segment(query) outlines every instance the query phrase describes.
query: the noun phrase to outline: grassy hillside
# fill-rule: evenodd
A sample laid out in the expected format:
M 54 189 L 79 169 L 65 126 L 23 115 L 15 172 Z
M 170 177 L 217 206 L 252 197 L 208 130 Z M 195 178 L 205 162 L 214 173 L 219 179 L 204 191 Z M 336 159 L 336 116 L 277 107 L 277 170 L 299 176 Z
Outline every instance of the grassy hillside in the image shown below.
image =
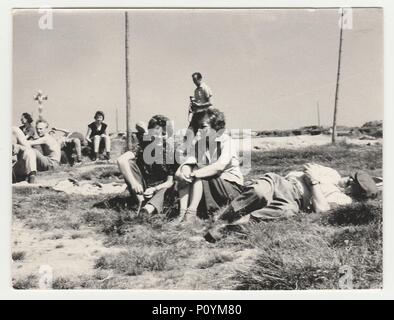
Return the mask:
M 81 288 L 126 289 L 239 289 L 247 290 L 262 289 L 319 289 L 340 288 L 344 275 L 351 273 L 354 288 L 380 288 L 382 284 L 382 199 L 360 202 L 321 215 L 313 214 L 289 220 L 252 225 L 245 229 L 229 230 L 226 238 L 214 244 L 207 243 L 194 228 L 170 227 L 165 215 L 142 218 L 133 216 L 134 204 L 130 202 L 127 193 L 116 196 L 89 197 L 59 193 L 49 189 L 18 188 L 14 188 L 13 205 L 14 228 L 13 271 L 13 287 L 19 289 L 34 288 L 38 286 L 38 267 L 42 264 L 48 264 L 54 267 L 54 288 L 63 289 Z M 362 168 L 376 175 L 382 175 L 382 146 L 358 146 L 342 144 L 337 146 L 327 146 L 293 150 L 257 151 L 252 154 L 253 169 L 248 177 L 255 177 L 270 171 L 282 174 L 301 167 L 305 162 L 314 162 L 334 167 L 342 174 L 348 174 Z M 104 182 L 120 180 L 115 165 L 109 164 L 100 168 L 74 172 L 74 177 Z M 84 265 L 79 269 L 71 267 L 75 265 Z

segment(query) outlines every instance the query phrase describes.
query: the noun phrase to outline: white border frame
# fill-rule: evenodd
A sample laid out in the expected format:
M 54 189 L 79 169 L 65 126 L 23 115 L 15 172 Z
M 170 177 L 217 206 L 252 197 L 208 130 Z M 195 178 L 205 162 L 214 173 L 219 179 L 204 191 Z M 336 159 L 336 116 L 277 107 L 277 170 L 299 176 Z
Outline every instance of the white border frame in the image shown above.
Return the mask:
M 393 65 L 392 60 L 394 56 L 393 40 L 394 20 L 394 2 L 387 0 L 343 1 L 331 0 L 321 1 L 301 0 L 257 1 L 193 0 L 186 2 L 177 0 L 155 1 L 97 0 L 93 1 L 83 0 L 44 0 L 40 1 L 30 0 L 2 0 L 0 4 L 0 77 L 0 138 L 0 192 L 1 196 L 0 227 L 0 299 L 142 299 L 146 300 L 175 299 L 220 299 L 224 300 L 237 299 L 241 300 L 248 299 L 394 299 L 394 273 L 390 272 L 394 269 L 394 233 L 391 229 L 394 225 L 394 209 L 393 202 L 389 202 L 389 196 L 394 189 L 393 173 L 394 169 L 389 164 L 393 163 L 393 140 L 394 130 L 389 130 L 394 120 L 394 112 L 393 85 Z M 384 119 L 384 153 L 383 157 L 384 175 L 384 282 L 382 290 L 346 290 L 264 291 L 159 290 L 52 290 L 48 291 L 36 290 L 14 290 L 11 286 L 11 190 L 11 173 L 9 169 L 11 144 L 12 104 L 12 8 L 37 8 L 40 7 L 61 7 L 86 8 L 105 7 L 109 8 L 124 7 L 164 7 L 169 8 L 180 7 L 184 8 L 203 7 L 207 8 L 224 7 L 311 7 L 315 8 L 324 7 L 383 7 L 384 11 Z

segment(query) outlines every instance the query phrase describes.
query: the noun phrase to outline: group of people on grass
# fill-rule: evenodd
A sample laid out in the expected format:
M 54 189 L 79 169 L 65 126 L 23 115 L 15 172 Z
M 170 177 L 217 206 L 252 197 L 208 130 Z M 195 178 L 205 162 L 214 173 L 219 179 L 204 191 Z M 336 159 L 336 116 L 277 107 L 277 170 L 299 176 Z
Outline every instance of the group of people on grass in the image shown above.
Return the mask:
M 107 126 L 104 122 L 104 113 L 101 111 L 97 111 L 94 117 L 95 121 L 89 124 L 86 137 L 79 133 L 64 129 L 56 128 L 49 128 L 49 123 L 42 118 L 38 119 L 33 127 L 33 117 L 28 113 L 23 113 L 21 117 L 21 127 L 12 127 L 13 139 L 12 145 L 13 165 L 13 181 L 17 182 L 26 180 L 30 183 L 35 183 L 37 171 L 42 171 L 55 170 L 62 163 L 68 163 L 74 165 L 78 165 L 82 163 L 82 146 L 87 145 L 91 151 L 91 160 L 96 161 L 99 157 L 99 152 L 101 148 L 105 151 L 104 158 L 110 161 L 110 139 L 107 133 Z
M 333 206 L 350 204 L 353 198 L 364 198 L 375 197 L 378 191 L 374 181 L 366 172 L 360 171 L 353 176 L 343 177 L 334 169 L 317 164 L 309 163 L 305 164 L 302 171 L 293 171 L 284 176 L 273 173 L 267 173 L 258 178 L 245 182 L 241 168 L 241 162 L 232 137 L 226 131 L 226 122 L 223 112 L 213 107 L 212 93 L 208 86 L 203 83 L 201 74 L 197 72 L 191 75 L 196 88 L 189 105 L 189 128 L 180 148 L 175 147 L 174 137 L 170 119 L 162 115 L 155 115 L 148 122 L 148 127 L 142 122 L 137 123 L 137 132 L 132 135 L 132 149 L 121 155 L 116 161 L 127 185 L 128 190 L 138 205 L 137 214 L 148 215 L 162 212 L 167 205 L 178 201 L 178 213 L 172 223 L 176 225 L 183 224 L 196 224 L 199 220 L 207 219 L 211 222 L 204 239 L 214 242 L 220 238 L 220 231 L 229 224 L 236 224 L 246 220 L 259 222 L 287 218 L 307 212 L 325 212 Z M 60 145 L 48 132 L 48 124 L 43 120 L 37 120 L 36 127 L 37 139 L 32 139 L 32 129 L 14 129 L 16 140 L 13 151 L 18 157 L 17 164 L 22 165 L 21 170 L 30 182 L 34 172 L 56 168 L 60 155 Z M 106 132 L 103 114 L 98 112 L 95 116 L 96 121 L 89 125 L 87 140 L 93 144 L 94 152 L 97 158 L 100 142 L 104 141 L 108 159 L 109 157 L 110 140 Z M 35 145 L 45 146 L 41 152 L 30 147 Z

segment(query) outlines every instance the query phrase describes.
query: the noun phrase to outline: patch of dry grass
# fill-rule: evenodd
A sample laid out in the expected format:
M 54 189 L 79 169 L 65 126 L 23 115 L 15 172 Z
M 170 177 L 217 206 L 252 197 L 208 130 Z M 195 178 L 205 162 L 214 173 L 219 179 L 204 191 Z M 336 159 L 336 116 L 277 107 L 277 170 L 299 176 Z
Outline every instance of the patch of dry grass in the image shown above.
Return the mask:
M 68 277 L 65 277 L 61 276 L 54 279 L 53 280 L 52 285 L 52 289 L 65 290 L 74 289 L 78 287 L 78 283 L 74 280 L 73 280 Z
M 134 248 L 127 251 L 116 254 L 108 254 L 101 257 L 96 261 L 95 268 L 106 269 L 113 269 L 119 273 L 130 276 L 140 275 L 145 271 L 163 271 L 172 269 L 175 263 L 174 258 L 175 255 L 173 249 L 169 248 L 164 249 L 155 247 L 145 247 L 143 248 Z
M 36 275 L 32 274 L 30 274 L 18 279 L 13 279 L 12 282 L 12 287 L 15 289 L 34 289 L 38 287 L 38 279 Z
M 235 258 L 233 256 L 227 253 L 219 252 L 214 251 L 212 254 L 208 255 L 209 256 L 204 258 L 206 259 L 202 261 L 197 264 L 196 267 L 200 269 L 207 269 L 212 267 L 216 264 L 219 264 L 231 261 Z
M 308 162 L 313 162 L 334 168 L 342 175 L 349 175 L 361 169 L 366 170 L 377 175 L 382 175 L 382 146 L 377 145 L 363 146 L 341 143 L 336 145 L 316 146 L 300 149 L 280 149 L 269 151 L 258 151 L 252 152 L 252 159 L 253 169 L 249 176 L 254 177 L 269 172 L 273 172 L 284 175 L 290 171 L 302 169 L 302 165 Z
M 27 252 L 21 251 L 14 251 L 16 252 L 12 252 L 12 260 L 15 261 L 21 261 L 25 259 L 26 253 Z
M 382 231 L 380 204 L 372 202 L 368 205 L 356 203 L 346 213 L 350 216 L 345 219 L 343 208 L 333 210 L 328 214 L 331 218 L 340 216 L 341 227 L 331 225 L 326 223 L 291 220 L 254 225 L 250 229 L 250 236 L 245 240 L 253 246 L 259 248 L 259 253 L 251 265 L 239 268 L 232 278 L 235 288 L 240 289 L 258 290 L 263 289 L 281 289 L 285 290 L 296 289 L 340 289 L 341 268 L 346 265 L 351 269 L 354 289 L 380 288 L 382 284 Z M 377 216 L 373 221 L 357 218 L 361 216 L 370 216 L 374 211 Z M 352 225 L 353 221 L 357 221 L 357 226 Z

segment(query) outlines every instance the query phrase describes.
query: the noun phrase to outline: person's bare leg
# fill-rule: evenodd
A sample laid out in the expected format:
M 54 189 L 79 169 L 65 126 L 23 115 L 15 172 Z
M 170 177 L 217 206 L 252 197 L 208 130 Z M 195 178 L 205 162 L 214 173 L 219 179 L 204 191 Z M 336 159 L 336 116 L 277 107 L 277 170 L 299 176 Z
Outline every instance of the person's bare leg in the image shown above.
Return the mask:
M 82 158 L 81 151 L 81 143 L 80 139 L 76 138 L 72 139 L 72 141 L 74 143 L 74 147 L 77 157 L 77 162 L 81 162 Z
M 104 140 L 105 148 L 105 154 L 106 152 L 105 156 L 107 160 L 110 160 L 110 156 L 111 142 L 110 137 L 107 135 L 103 134 L 102 136 L 101 134 L 101 139 Z
M 98 160 L 99 156 L 99 149 L 101 138 L 101 137 L 97 135 L 93 137 L 93 148 L 94 154 L 93 161 Z
M 133 174 L 130 167 L 128 154 L 131 152 L 129 151 L 119 157 L 117 161 L 118 167 L 126 182 L 126 183 L 131 185 L 133 184 L 135 179 L 134 180 Z
M 130 151 L 127 152 L 119 157 L 117 161 L 118 167 L 123 176 L 125 181 L 128 186 L 130 186 L 130 190 L 131 195 L 136 195 L 139 202 L 140 202 L 141 204 L 144 199 L 143 194 L 142 196 L 143 189 L 142 191 L 143 186 L 140 186 L 141 190 L 141 194 L 138 194 L 133 191 L 135 187 L 138 182 L 134 176 L 129 163 L 129 159 L 131 159 L 130 155 Z
M 186 183 L 182 185 L 182 186 L 178 191 L 180 202 L 180 212 L 186 212 L 187 208 L 188 208 L 189 202 L 190 184 L 186 184 Z
M 190 199 L 190 203 L 188 207 L 188 211 L 196 212 L 199 204 L 202 198 L 203 194 L 203 185 L 201 179 L 197 179 L 195 180 L 194 180 L 191 186 Z
M 191 184 L 184 182 L 179 182 L 178 187 L 178 192 L 180 204 L 180 208 L 178 217 L 171 223 L 176 226 L 183 222 L 184 219 L 186 214 L 189 202 L 189 196 Z
M 18 179 L 21 177 L 26 178 L 27 176 L 29 183 L 35 183 L 35 177 L 37 170 L 37 164 L 36 155 L 35 151 L 31 148 L 20 145 L 14 145 L 14 151 L 17 155 L 17 161 L 13 168 L 13 172 Z
M 109 136 L 107 135 L 103 135 L 105 134 L 101 135 L 101 138 L 104 139 L 105 145 L 105 150 L 108 154 L 110 152 L 111 148 L 111 141 Z
M 26 137 L 20 128 L 16 127 L 12 127 L 12 131 L 14 140 L 17 140 L 12 142 L 14 143 L 15 141 L 15 143 L 26 147 L 30 147 L 30 146 Z
M 97 155 L 99 151 L 99 149 L 101 138 L 100 136 L 96 135 L 96 137 L 95 135 L 93 139 L 94 151 Z

